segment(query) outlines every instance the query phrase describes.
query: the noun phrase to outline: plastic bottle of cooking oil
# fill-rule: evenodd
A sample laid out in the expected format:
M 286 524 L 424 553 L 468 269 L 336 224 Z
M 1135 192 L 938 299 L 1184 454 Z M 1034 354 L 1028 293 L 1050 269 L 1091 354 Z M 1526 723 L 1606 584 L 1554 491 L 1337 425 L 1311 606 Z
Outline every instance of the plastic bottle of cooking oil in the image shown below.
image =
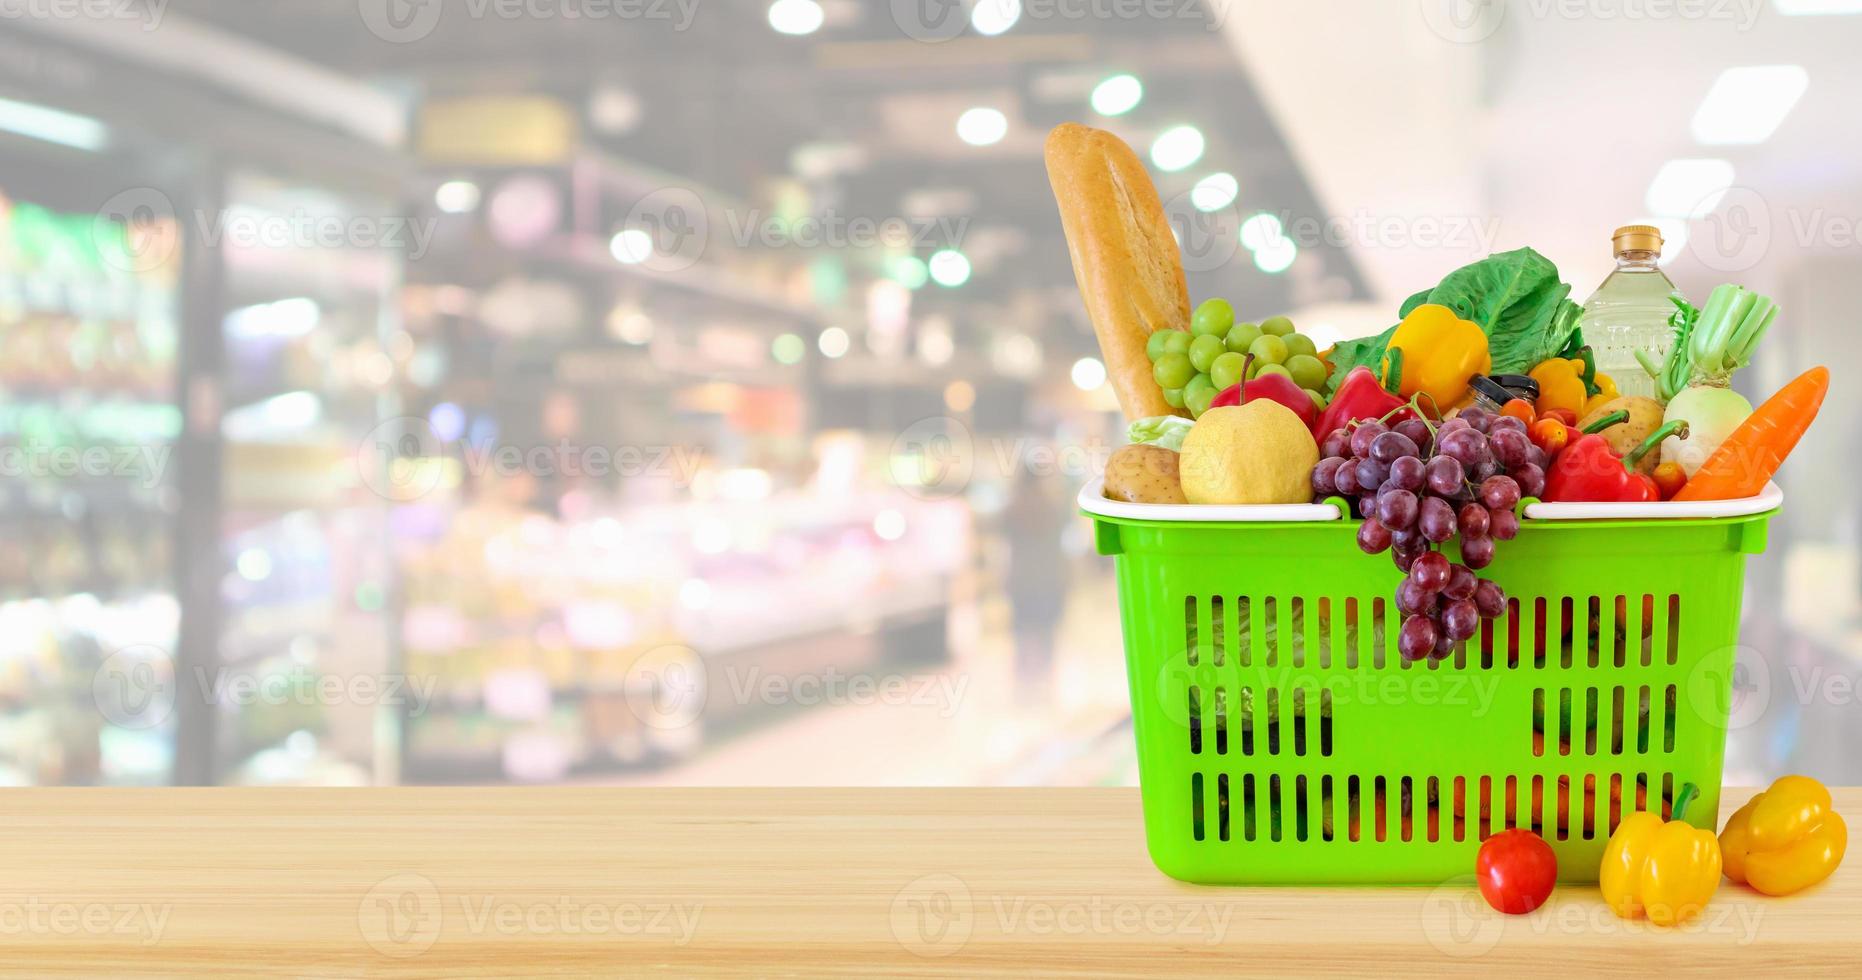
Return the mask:
M 1663 241 L 1658 228 L 1644 224 L 1619 227 L 1613 234 L 1613 248 L 1617 266 L 1583 305 L 1579 325 L 1585 342 L 1591 345 L 1598 371 L 1610 375 L 1623 395 L 1655 396 L 1654 383 L 1634 356 L 1637 350 L 1649 351 L 1658 364 L 1665 356 L 1674 335 L 1668 319 L 1676 310 L 1669 297 L 1678 293 L 1673 283 L 1658 267 Z

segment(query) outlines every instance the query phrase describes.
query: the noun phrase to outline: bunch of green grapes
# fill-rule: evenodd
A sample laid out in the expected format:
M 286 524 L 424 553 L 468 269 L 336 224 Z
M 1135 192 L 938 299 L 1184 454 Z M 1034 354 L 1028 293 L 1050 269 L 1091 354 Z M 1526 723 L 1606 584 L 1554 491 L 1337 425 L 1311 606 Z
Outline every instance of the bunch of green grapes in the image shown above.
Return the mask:
M 1236 322 L 1233 307 L 1226 299 L 1214 298 L 1204 301 L 1192 314 L 1189 331 L 1161 330 L 1150 335 L 1146 351 L 1153 364 L 1153 375 L 1170 406 L 1188 409 L 1193 417 L 1200 417 L 1217 394 L 1238 383 L 1267 374 L 1284 374 L 1307 392 L 1319 409 L 1325 406 L 1320 392 L 1328 373 L 1311 339 L 1296 332 L 1290 318 L 1273 316 L 1259 323 Z M 1255 355 L 1246 379 L 1242 377 L 1249 353 Z

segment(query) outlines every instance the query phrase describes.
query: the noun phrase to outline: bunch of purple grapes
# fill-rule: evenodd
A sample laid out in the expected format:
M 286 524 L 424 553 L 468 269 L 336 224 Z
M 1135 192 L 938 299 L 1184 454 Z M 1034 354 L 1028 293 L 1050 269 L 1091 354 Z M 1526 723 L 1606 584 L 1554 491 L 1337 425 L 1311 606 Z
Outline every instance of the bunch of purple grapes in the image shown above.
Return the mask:
M 1378 420 L 1359 420 L 1326 435 L 1310 481 L 1317 501 L 1337 494 L 1353 502 L 1354 513 L 1362 519 L 1356 540 L 1367 554 L 1391 553 L 1396 566 L 1407 574 L 1394 595 L 1403 618 L 1397 646 L 1405 660 L 1446 657 L 1456 645 L 1477 633 L 1483 619 L 1493 619 L 1504 612 L 1507 598 L 1498 584 L 1475 575 L 1493 561 L 1496 541 L 1512 540 L 1520 529 L 1515 510 L 1520 498 L 1543 492 L 1547 457 L 1529 438 L 1523 420 L 1470 407 L 1435 426 L 1420 418 L 1409 418 L 1390 426 Z M 1453 562 L 1436 547 L 1459 535 L 1461 562 Z

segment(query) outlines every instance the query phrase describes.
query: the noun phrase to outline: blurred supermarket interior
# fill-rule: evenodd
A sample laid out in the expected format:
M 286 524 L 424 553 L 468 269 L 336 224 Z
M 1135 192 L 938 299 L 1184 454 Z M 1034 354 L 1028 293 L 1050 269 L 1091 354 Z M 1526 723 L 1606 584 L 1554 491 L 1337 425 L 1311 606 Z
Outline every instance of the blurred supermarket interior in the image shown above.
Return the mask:
M 1178 230 L 1193 299 L 1225 295 L 1249 319 L 1285 312 L 1321 343 L 1383 330 L 1403 298 L 1484 253 L 1530 245 L 1556 261 L 1580 300 L 1610 271 L 1613 227 L 1652 220 L 1666 233 L 1665 270 L 1696 302 L 1723 280 L 1776 296 L 1785 313 L 1740 387 L 1763 393 L 1815 362 L 1854 372 L 1862 295 L 1862 2 L 1765 0 L 1693 5 L 1310 1 L 1136 4 L 767 0 L 279 3 L 115 0 L 10 5 L 0 21 L 0 451 L 0 784 L 609 783 L 675 785 L 1132 784 L 1136 778 L 1110 560 L 1098 557 L 1071 498 L 1123 436 L 1078 296 L 1040 155 L 1044 132 L 1066 119 L 1110 127 L 1146 154 Z M 1729 786 L 1792 770 L 1858 783 L 1862 649 L 1858 396 L 1840 383 L 1782 479 L 1792 500 L 1749 572 Z

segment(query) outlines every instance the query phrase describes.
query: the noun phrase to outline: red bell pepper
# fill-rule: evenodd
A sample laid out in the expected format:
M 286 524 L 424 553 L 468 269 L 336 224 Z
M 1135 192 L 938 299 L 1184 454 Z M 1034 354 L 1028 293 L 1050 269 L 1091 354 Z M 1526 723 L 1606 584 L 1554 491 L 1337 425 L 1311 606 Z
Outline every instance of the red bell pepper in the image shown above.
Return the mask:
M 1318 414 L 1318 410 L 1311 397 L 1288 376 L 1279 374 L 1263 374 L 1253 379 L 1232 385 L 1212 398 L 1210 407 L 1234 406 L 1264 398 L 1280 403 L 1297 414 L 1302 423 L 1311 428 Z M 1251 353 L 1244 363 L 1244 375 L 1253 358 Z
M 1627 413 L 1620 411 L 1599 419 L 1586 428 L 1587 433 L 1558 454 L 1548 473 L 1542 500 L 1565 502 L 1658 502 L 1663 497 L 1656 483 L 1650 476 L 1636 472 L 1635 464 L 1671 434 L 1686 438 L 1686 421 L 1676 420 L 1662 426 L 1626 455 L 1618 457 L 1603 437 L 1595 432 L 1627 419 Z
M 1321 441 L 1334 430 L 1344 427 L 1350 421 L 1360 419 L 1383 419 L 1390 424 L 1417 416 L 1404 399 L 1389 391 L 1369 367 L 1359 366 L 1350 370 L 1341 381 L 1331 401 L 1311 427 L 1315 438 Z M 1400 377 L 1400 361 L 1397 370 L 1390 373 L 1395 377 Z

